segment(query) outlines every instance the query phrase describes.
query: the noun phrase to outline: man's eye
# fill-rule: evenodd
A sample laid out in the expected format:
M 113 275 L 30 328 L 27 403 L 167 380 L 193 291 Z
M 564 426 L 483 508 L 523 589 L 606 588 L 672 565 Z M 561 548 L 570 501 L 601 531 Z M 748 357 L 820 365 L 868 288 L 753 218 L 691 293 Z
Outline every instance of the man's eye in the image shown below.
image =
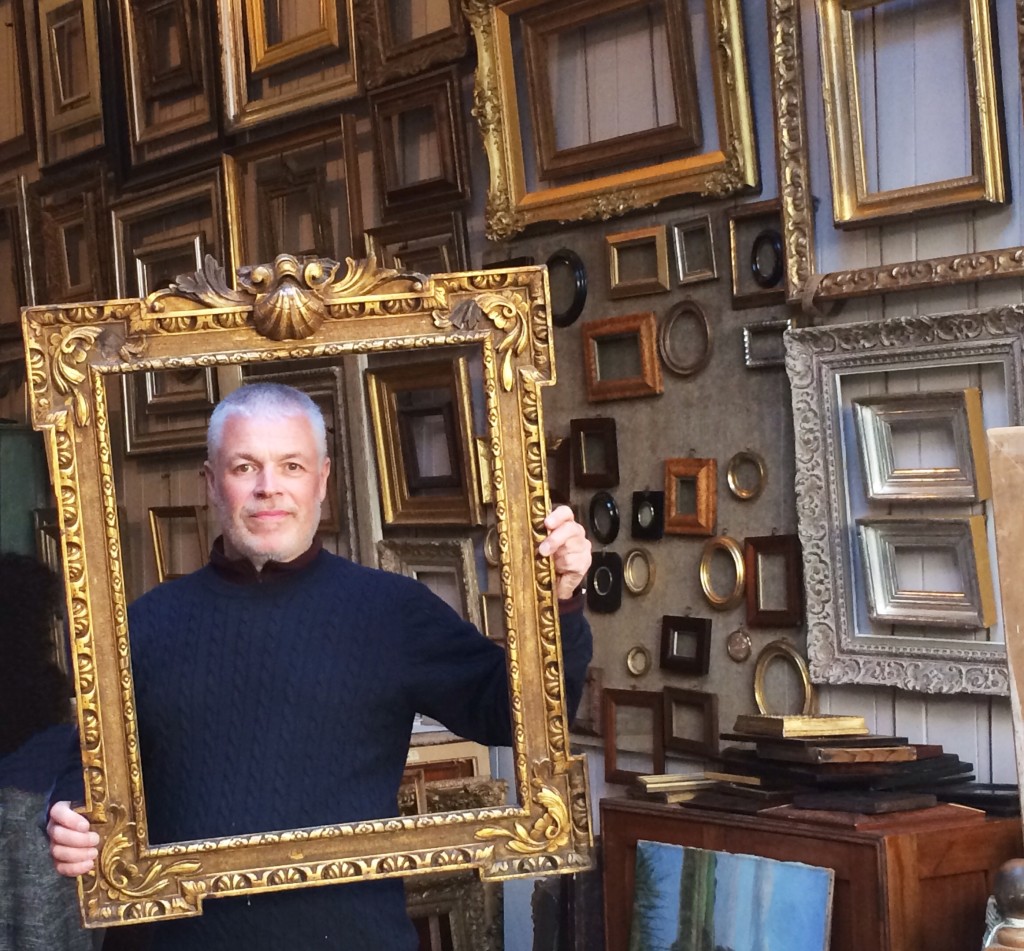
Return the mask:
M 251 464 L 245 463 L 240 463 L 234 467 L 234 472 L 241 474 L 246 474 L 252 470 Z
M 295 462 L 291 462 L 286 465 L 289 472 L 297 472 L 302 470 L 301 464 Z

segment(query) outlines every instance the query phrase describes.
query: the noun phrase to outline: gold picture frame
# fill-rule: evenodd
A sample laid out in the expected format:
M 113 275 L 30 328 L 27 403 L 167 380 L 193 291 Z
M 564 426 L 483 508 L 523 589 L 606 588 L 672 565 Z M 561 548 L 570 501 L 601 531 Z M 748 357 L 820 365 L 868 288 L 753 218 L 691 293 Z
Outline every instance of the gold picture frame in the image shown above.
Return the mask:
M 857 267 L 827 272 L 818 269 L 807 120 L 807 89 L 799 4 L 791 0 L 768 0 L 769 34 L 774 40 L 769 46 L 779 190 L 782 212 L 786 298 L 795 302 L 807 296 L 809 301 L 825 303 L 850 298 L 1024 276 L 1024 245 L 993 249 L 971 249 L 967 253 Z M 1016 0 L 1017 20 L 1024 16 L 1024 0 Z
M 779 716 L 788 715 L 781 711 L 774 710 L 769 707 L 766 686 L 768 668 L 775 661 L 782 661 L 788 664 L 795 670 L 801 686 L 800 708 L 795 715 L 805 717 L 815 715 L 817 708 L 816 692 L 812 682 L 807 660 L 785 638 L 769 642 L 759 653 L 755 663 L 754 684 L 754 695 L 756 707 L 762 716 Z
M 299 31 L 291 36 L 286 36 L 285 21 L 295 18 L 295 14 L 314 7 L 308 4 L 304 7 L 293 5 L 292 18 L 287 16 L 287 4 L 279 4 L 274 18 L 268 17 L 267 0 L 244 0 L 247 46 L 249 57 L 249 76 L 256 77 L 280 71 L 284 68 L 338 50 L 340 45 L 338 9 L 335 0 L 321 0 L 316 6 L 318 12 L 317 23 L 297 26 L 292 22 L 291 29 Z
M 206 561 L 209 551 L 207 539 L 207 523 L 205 506 L 155 506 L 148 509 L 149 524 L 158 584 L 170 579 L 182 577 L 185 572 L 171 572 L 172 560 L 170 550 L 169 523 L 176 521 L 187 521 L 194 529 L 198 558 L 190 570 L 201 567 Z
M 746 565 L 743 548 L 736 539 L 723 535 L 719 535 L 708 539 L 703 548 L 699 568 L 699 575 L 702 592 L 712 608 L 721 611 L 730 610 L 744 601 L 747 581 L 746 574 Z M 716 588 L 713 573 L 713 564 L 719 554 L 724 554 L 729 558 L 733 572 L 732 586 L 730 590 L 723 591 Z
M 483 0 L 463 0 L 463 10 L 473 30 L 478 52 L 474 101 L 490 169 L 486 220 L 487 236 L 497 241 L 511 237 L 533 223 L 544 222 L 607 219 L 655 204 L 671 196 L 689 195 L 715 199 L 755 189 L 759 180 L 741 11 L 738 0 L 707 0 L 705 6 L 711 71 L 714 77 L 719 147 L 707 152 L 670 157 L 658 163 L 543 188 L 527 182 L 523 130 L 517 98 L 519 60 L 513 53 L 513 20 L 551 0 L 507 0 L 498 4 Z
M 84 922 L 92 927 L 200 914 L 203 901 L 281 888 L 477 869 L 484 879 L 579 871 L 592 865 L 586 762 L 570 754 L 552 563 L 535 552 L 545 533 L 546 489 L 538 460 L 544 456 L 540 392 L 554 377 L 543 268 L 439 276 L 430 281 L 377 268 L 372 262 L 353 263 L 341 274 L 335 261 L 301 262 L 283 255 L 267 266 L 240 269 L 236 288 L 210 258 L 192 279 L 147 297 L 80 306 L 28 308 L 23 316 L 33 423 L 45 434 L 67 559 L 65 579 L 80 722 L 95 725 L 82 733 L 86 816 L 100 837 L 96 871 L 78 880 Z M 503 588 L 512 608 L 507 640 L 515 764 L 513 803 L 505 806 L 225 837 L 155 846 L 149 842 L 130 667 L 130 640 L 114 479 L 109 476 L 111 460 L 109 386 L 118 375 L 142 370 L 222 366 L 377 353 L 466 351 L 479 354 L 495 474 L 494 488 Z M 281 300 L 282 286 L 318 319 L 297 324 Z
M 1007 191 L 1002 160 L 1003 149 L 989 5 L 985 0 L 968 0 L 962 5 L 965 70 L 970 133 L 969 151 L 972 166 L 968 174 L 943 181 L 924 182 L 899 188 L 872 190 L 869 185 L 858 73 L 854 14 L 884 4 L 886 0 L 852 3 L 848 0 L 815 0 L 821 61 L 826 136 L 831 177 L 834 221 L 838 227 L 850 228 L 909 216 L 1004 203 Z
M 667 234 L 664 224 L 606 236 L 609 280 L 609 298 L 614 299 L 666 292 L 670 290 Z
M 479 495 L 478 462 L 473 431 L 473 411 L 468 361 L 463 356 L 436 361 L 370 368 L 365 373 L 377 460 L 382 519 L 386 525 L 480 525 L 483 521 L 483 508 Z M 429 469 L 420 461 L 429 462 Z
M 587 399 L 591 402 L 657 396 L 664 391 L 660 364 L 657 357 L 656 322 L 652 311 L 606 318 L 588 322 L 581 329 Z

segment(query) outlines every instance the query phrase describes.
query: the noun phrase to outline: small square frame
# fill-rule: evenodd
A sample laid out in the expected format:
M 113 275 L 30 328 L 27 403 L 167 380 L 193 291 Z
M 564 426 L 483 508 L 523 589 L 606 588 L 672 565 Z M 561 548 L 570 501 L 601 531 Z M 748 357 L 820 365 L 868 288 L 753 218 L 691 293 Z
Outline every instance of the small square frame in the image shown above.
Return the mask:
M 583 343 L 587 398 L 591 402 L 655 396 L 663 392 L 661 368 L 657 353 L 657 328 L 654 313 L 646 312 L 606 318 L 584 324 L 581 333 Z M 606 376 L 601 369 L 601 350 L 620 343 L 626 343 L 636 348 L 636 372 L 628 372 L 621 376 Z
M 573 479 L 576 486 L 582 488 L 611 488 L 619 485 L 619 468 L 617 442 L 616 420 L 612 417 L 588 417 L 570 419 L 570 436 Z M 595 456 L 603 460 L 603 466 L 597 463 Z M 589 451 L 591 445 L 597 452 Z
M 711 217 L 710 215 L 702 215 L 670 224 L 676 269 L 677 281 L 680 286 L 717 279 L 717 267 Z M 688 241 L 695 241 L 699 243 L 699 247 L 695 249 L 688 248 Z
M 765 201 L 740 205 L 729 214 L 729 234 L 732 271 L 732 304 L 735 309 L 769 306 L 786 301 L 785 273 L 785 250 L 782 237 L 781 207 L 777 198 Z
M 605 779 L 607 783 L 628 784 L 634 781 L 641 775 L 664 772 L 665 766 L 663 694 L 655 691 L 641 691 L 605 688 L 602 692 L 602 711 L 605 769 Z M 652 711 L 652 736 L 651 769 L 629 770 L 618 767 L 617 711 L 621 708 L 633 708 Z
M 616 299 L 667 292 L 671 289 L 669 272 L 666 229 L 664 224 L 605 236 L 608 261 L 609 285 L 609 298 Z M 643 253 L 645 266 L 642 275 L 635 277 L 624 277 L 623 259 L 625 254 L 635 255 Z
M 659 665 L 661 669 L 683 674 L 702 676 L 708 673 L 710 662 L 712 623 L 711 619 L 702 617 L 665 615 L 662 619 Z
M 744 362 L 747 369 L 781 368 L 785 366 L 785 353 L 784 334 L 794 326 L 792 319 L 774 319 L 763 321 L 757 321 L 746 324 L 743 329 L 744 349 Z M 770 348 L 773 342 L 776 344 L 773 352 Z
M 670 458 L 664 462 L 665 485 L 665 533 L 672 534 L 707 536 L 714 534 L 717 512 L 717 461 L 712 458 L 691 458 Z M 681 480 L 691 481 L 694 486 L 694 506 L 692 511 L 680 511 L 681 502 L 679 484 Z
M 695 757 L 713 758 L 718 756 L 719 746 L 718 696 L 714 693 L 681 688 L 666 685 L 663 689 L 664 701 L 663 710 L 664 720 L 663 733 L 665 750 Z M 675 733 L 675 723 L 674 712 L 679 705 L 698 712 L 701 718 L 701 728 L 699 737 L 687 736 Z
M 795 534 L 748 537 L 744 540 L 746 615 L 747 625 L 751 627 L 797 627 L 802 623 L 803 613 L 802 578 L 802 560 L 799 539 Z M 761 558 L 781 557 L 783 561 L 784 593 L 784 608 L 767 608 Z

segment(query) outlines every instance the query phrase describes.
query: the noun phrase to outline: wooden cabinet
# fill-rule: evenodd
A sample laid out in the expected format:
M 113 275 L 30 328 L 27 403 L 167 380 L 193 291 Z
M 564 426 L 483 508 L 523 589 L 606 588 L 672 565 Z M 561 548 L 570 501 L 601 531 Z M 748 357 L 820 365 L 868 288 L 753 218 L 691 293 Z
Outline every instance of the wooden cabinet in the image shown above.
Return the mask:
M 745 816 L 623 799 L 604 799 L 601 806 L 607 951 L 627 951 L 631 921 L 636 842 L 643 839 L 798 862 L 835 869 L 831 951 L 959 951 L 980 947 L 984 926 L 984 912 L 994 873 L 1005 860 L 1023 855 L 1020 819 L 954 818 L 937 811 L 938 819 L 909 822 L 896 813 L 866 831 L 786 819 Z

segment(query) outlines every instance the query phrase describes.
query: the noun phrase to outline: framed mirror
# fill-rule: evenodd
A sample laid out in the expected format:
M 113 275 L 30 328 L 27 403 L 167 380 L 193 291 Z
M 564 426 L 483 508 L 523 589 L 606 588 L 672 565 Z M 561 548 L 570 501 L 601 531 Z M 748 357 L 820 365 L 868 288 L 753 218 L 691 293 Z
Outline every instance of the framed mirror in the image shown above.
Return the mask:
M 294 886 L 476 869 L 487 879 L 588 868 L 592 847 L 584 760 L 569 754 L 552 564 L 536 556 L 546 507 L 542 468 L 528 463 L 544 456 L 539 391 L 554 378 L 543 269 L 487 272 L 483 293 L 474 274 L 439 275 L 431 281 L 353 261 L 349 265 L 281 256 L 270 264 L 240 269 L 235 288 L 209 257 L 200 271 L 144 298 L 27 309 L 24 321 L 33 422 L 47 440 L 66 560 L 65 581 L 85 776 L 84 813 L 101 838 L 96 871 L 81 880 L 82 920 L 94 926 L 201 914 L 204 901 Z M 125 553 L 131 545 L 119 515 L 120 478 L 112 439 L 121 378 L 140 372 L 212 366 L 270 366 L 313 361 L 359 363 L 384 352 L 437 360 L 469 353 L 480 368 L 480 420 L 494 458 L 494 507 L 507 626 L 506 651 L 517 770 L 507 806 L 416 816 L 376 815 L 302 828 L 213 829 L 184 841 L 151 840 L 144 783 L 147 766 L 132 674 L 133 640 L 127 613 Z M 355 445 L 363 469 L 372 470 L 372 447 Z

